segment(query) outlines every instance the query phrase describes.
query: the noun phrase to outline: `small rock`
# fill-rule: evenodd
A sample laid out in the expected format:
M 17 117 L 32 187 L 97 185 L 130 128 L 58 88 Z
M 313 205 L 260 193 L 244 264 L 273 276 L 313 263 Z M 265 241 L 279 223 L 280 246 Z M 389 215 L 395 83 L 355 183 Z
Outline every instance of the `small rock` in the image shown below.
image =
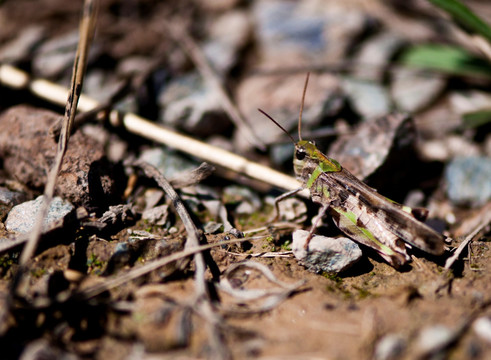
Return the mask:
M 355 242 L 348 238 L 342 237 L 336 238 L 332 238 L 316 235 L 313 236 L 309 244 L 309 251 L 305 250 L 304 245 L 309 232 L 304 230 L 296 230 L 293 234 L 292 250 L 295 257 L 310 271 L 318 273 L 320 272 L 337 273 L 341 272 L 347 269 L 357 262 L 361 258 L 362 254 L 361 250 Z
M 382 81 L 383 74 L 387 68 L 387 65 L 394 54 L 402 45 L 403 39 L 393 33 L 387 32 L 383 32 L 367 39 L 361 46 L 361 50 L 354 56 L 354 62 L 360 64 L 353 69 L 353 73 L 354 77 L 375 81 Z M 369 63 L 369 67 L 365 65 Z
M 129 243 L 133 243 L 137 242 L 141 240 L 153 239 L 157 239 L 159 237 L 147 231 L 142 230 L 138 230 L 128 229 L 127 231 L 129 236 L 128 238 Z
M 454 92 L 449 95 L 450 102 L 449 106 L 452 112 L 458 114 L 460 120 L 462 115 L 487 109 L 491 108 L 491 96 L 489 92 L 474 90 L 470 90 L 468 91 L 462 91 Z
M 304 201 L 301 200 L 294 197 L 290 197 L 283 200 L 278 203 L 279 211 L 279 218 L 285 221 L 290 222 L 295 222 L 299 223 L 304 222 L 307 218 L 307 207 Z M 274 200 L 270 202 L 274 207 Z
M 33 71 L 37 76 L 49 78 L 58 75 L 64 71 L 71 68 L 75 51 L 78 43 L 78 31 L 71 31 L 73 32 L 65 33 L 61 36 L 50 39 L 37 49 L 33 62 Z
M 318 13 L 303 11 L 298 4 L 294 2 L 276 1 L 255 1 L 254 15 L 258 20 L 259 42 L 267 53 L 304 53 L 308 54 L 314 52 L 318 53 L 325 49 L 326 45 L 325 38 L 323 34 L 326 19 Z
M 217 192 L 210 187 L 199 184 L 192 187 L 186 188 L 186 192 L 181 194 L 182 199 L 183 199 L 188 207 L 193 211 L 197 212 L 201 206 L 204 206 L 210 215 L 218 218 L 224 227 L 224 231 L 229 231 L 234 228 L 230 222 L 229 223 L 227 209 L 223 202 L 221 201 Z
M 439 138 L 443 137 L 444 135 L 454 133 L 457 129 L 461 129 L 462 123 L 462 117 L 452 110 L 450 104 L 449 97 L 444 96 L 431 106 L 415 115 L 415 121 L 418 132 L 421 136 L 422 140 L 426 139 Z
M 310 0 L 300 2 L 275 0 L 254 1 L 253 15 L 257 22 L 257 36 L 261 52 L 265 59 L 272 59 L 281 60 L 284 67 L 286 63 L 299 62 L 306 62 L 319 63 L 340 61 L 346 53 L 352 38 L 363 31 L 366 24 L 363 13 L 351 7 L 349 11 L 343 6 L 335 2 L 321 2 Z
M 160 201 L 164 195 L 165 194 L 163 190 L 154 188 L 150 188 L 146 190 L 143 196 L 144 198 L 145 206 L 144 210 L 148 210 L 154 208 Z
M 168 208 L 169 206 L 165 204 L 162 205 L 153 207 L 153 208 L 145 210 L 142 215 L 142 219 L 148 222 L 148 224 L 153 225 L 157 225 L 162 226 L 166 224 L 168 217 L 169 213 Z
M 119 77 L 125 77 L 134 76 L 150 70 L 154 65 L 154 60 L 148 57 L 143 56 L 133 55 L 134 56 L 129 56 L 120 60 L 117 65 L 116 72 Z
M 115 246 L 114 251 L 109 260 L 103 274 L 105 275 L 109 275 L 126 266 L 130 265 L 132 256 L 134 255 L 132 249 L 128 243 L 119 243 Z
M 237 62 L 240 50 L 246 45 L 249 39 L 250 31 L 250 19 L 245 11 L 231 11 L 223 14 L 213 21 L 208 35 L 209 39 L 203 46 L 203 51 L 215 70 L 220 74 L 226 74 Z
M 22 202 L 26 200 L 26 195 L 23 193 L 15 191 L 12 191 L 4 187 L 0 187 L 0 203 L 13 206 L 17 205 Z
M 429 105 L 438 97 L 445 87 L 447 83 L 446 77 L 438 76 L 434 74 L 430 76 L 427 74 L 415 69 L 399 69 L 394 75 L 392 82 L 391 91 L 393 99 L 400 110 L 409 112 L 411 113 L 416 112 Z
M 375 347 L 374 360 L 391 360 L 400 358 L 406 346 L 406 339 L 399 334 L 388 334 L 378 341 Z
M 94 69 L 88 72 L 84 81 L 84 94 L 88 95 L 102 103 L 109 101 L 112 96 L 121 88 L 123 81 L 115 76 L 113 72 L 109 71 L 104 71 Z
M 356 111 L 365 118 L 372 118 L 387 115 L 391 109 L 390 98 L 385 87 L 378 83 L 355 79 L 356 78 L 345 78 L 342 84 L 344 92 L 346 93 Z
M 31 231 L 37 219 L 37 215 L 43 202 L 43 196 L 40 196 L 34 200 L 23 203 L 12 208 L 6 220 L 6 226 L 7 230 L 22 233 L 27 233 Z M 44 221 L 44 230 L 47 230 L 51 224 L 57 221 L 63 220 L 69 216 L 76 209 L 73 205 L 59 197 L 55 197 L 50 205 L 48 213 Z
M 222 109 L 222 102 L 220 97 L 215 90 L 210 87 L 197 72 L 194 72 L 175 79 L 171 81 L 168 85 L 163 87 L 158 97 L 158 103 L 163 109 L 160 115 L 161 121 L 167 125 L 180 128 L 197 136 L 205 137 L 225 131 L 231 124 Z
M 60 348 L 56 347 L 46 339 L 40 338 L 27 344 L 23 349 L 22 353 L 19 358 L 21 360 L 29 360 L 48 359 L 71 360 L 76 360 L 80 358 L 77 355 L 66 352 Z
M 218 232 L 223 232 L 224 227 L 222 223 L 218 223 L 213 221 L 208 221 L 204 226 L 203 230 L 208 234 L 214 234 Z
M 454 333 L 451 329 L 445 326 L 441 325 L 433 325 L 425 328 L 420 332 L 416 342 L 417 343 L 418 351 L 424 354 L 428 354 L 436 352 L 443 348 L 451 339 Z
M 474 331 L 480 338 L 484 340 L 489 344 L 491 345 L 491 317 L 487 316 L 483 316 L 475 320 L 472 327 Z
M 20 31 L 19 35 L 14 39 L 8 42 L 0 48 L 0 62 L 13 62 L 21 60 L 28 57 L 30 53 L 34 46 L 40 42 L 44 36 L 45 32 L 44 27 L 37 25 L 32 25 L 27 27 Z
M 4 187 L 0 187 L 0 221 L 2 221 L 8 214 L 12 207 L 26 200 L 26 195 L 22 193 L 10 190 Z
M 144 150 L 139 157 L 139 161 L 144 161 L 157 168 L 167 179 L 171 178 L 185 170 L 193 170 L 199 165 L 185 158 L 174 151 L 158 147 L 150 149 Z
M 199 3 L 204 9 L 212 11 L 226 11 L 237 7 L 241 0 L 203 0 Z
M 447 185 L 447 194 L 449 198 L 453 203 L 463 205 L 473 205 L 477 206 L 482 205 L 491 199 L 491 158 L 474 156 L 475 157 L 461 157 L 453 159 L 447 166 L 445 173 L 445 177 Z
M 474 142 L 461 136 L 455 135 L 448 135 L 441 139 L 428 140 L 419 144 L 419 151 L 420 153 L 426 161 L 432 161 L 449 162 L 451 159 L 459 157 L 465 157 L 480 156 L 480 147 Z
M 259 210 L 261 206 L 261 201 L 258 195 L 250 189 L 246 187 L 232 185 L 227 187 L 223 190 L 224 202 L 227 203 L 233 203 L 238 204 L 234 211 L 239 214 L 251 214 Z
M 43 188 L 47 180 L 48 164 L 52 164 L 58 148 L 56 140 L 49 136 L 47 129 L 62 116 L 53 112 L 23 105 L 19 105 L 9 109 L 0 115 L 0 156 L 3 160 L 3 167 L 10 175 L 25 185 L 37 189 Z M 116 202 L 122 191 L 122 172 L 118 173 L 117 168 L 108 162 L 104 155 L 104 145 L 85 135 L 80 131 L 76 131 L 70 138 L 69 145 L 57 180 L 56 189 L 57 194 L 76 205 L 82 205 L 90 209 L 102 205 L 107 206 Z

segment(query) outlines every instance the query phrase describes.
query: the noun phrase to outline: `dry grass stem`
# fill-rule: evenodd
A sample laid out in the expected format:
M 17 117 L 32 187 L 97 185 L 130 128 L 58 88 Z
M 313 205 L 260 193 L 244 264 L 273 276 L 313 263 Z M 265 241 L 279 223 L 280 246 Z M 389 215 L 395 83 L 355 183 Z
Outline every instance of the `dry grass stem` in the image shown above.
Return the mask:
M 205 258 L 202 251 L 194 253 L 195 271 L 195 303 L 194 307 L 201 316 L 206 319 L 211 350 L 214 359 L 227 359 L 231 358 L 230 352 L 226 345 L 221 325 L 223 321 L 211 305 L 211 300 L 205 276 L 206 266 Z M 162 174 L 156 168 L 149 164 L 144 162 L 135 162 L 134 166 L 138 167 L 144 171 L 145 175 L 155 180 L 168 196 L 185 227 L 187 234 L 187 238 L 185 246 L 187 250 L 200 247 L 200 239 L 202 235 L 192 220 L 182 201 L 177 193 L 172 186 Z
M 277 171 L 215 146 L 210 145 L 192 138 L 167 129 L 137 115 L 128 113 L 122 116 L 122 122 L 127 131 L 178 150 L 214 164 L 285 190 L 292 190 L 300 187 L 300 183 L 293 177 Z M 67 89 L 44 80 L 31 80 L 25 72 L 8 65 L 0 65 L 0 83 L 16 88 L 28 88 L 37 96 L 56 104 L 64 104 L 67 96 Z M 89 111 L 100 106 L 97 101 L 87 96 L 81 95 L 79 101 L 78 109 L 82 111 Z M 119 118 L 118 112 L 114 110 L 111 113 L 111 118 Z M 298 193 L 307 198 L 309 194 L 306 190 Z
M 53 197 L 57 177 L 60 170 L 67 147 L 71 129 L 76 112 L 79 97 L 81 93 L 87 60 L 88 52 L 95 28 L 95 5 L 93 0 L 86 0 L 84 4 L 83 16 L 81 21 L 79 30 L 80 38 L 78 45 L 74 63 L 71 85 L 66 103 L 65 114 L 61 132 L 59 137 L 58 148 L 54 164 L 49 174 L 44 192 L 44 201 L 33 229 L 30 234 L 29 239 L 21 254 L 19 262 L 21 267 L 25 266 L 27 262 L 31 259 L 36 249 L 42 230 L 44 219 L 48 212 L 49 206 Z
M 249 241 L 264 239 L 266 236 L 254 236 L 256 237 L 251 237 L 221 241 L 216 243 L 203 245 L 186 249 L 156 260 L 151 261 L 141 266 L 134 268 L 123 274 L 110 278 L 103 282 L 84 289 L 78 295 L 86 299 L 92 298 L 104 292 L 122 285 L 130 281 L 134 280 L 162 267 L 190 256 L 203 251 L 209 250 L 215 247 L 220 247 L 224 245 L 234 244 Z
M 469 235 L 467 235 L 463 242 L 459 246 L 450 258 L 448 258 L 445 265 L 445 270 L 449 270 L 458 259 L 463 251 L 468 245 L 472 241 L 473 241 L 480 232 L 487 226 L 491 223 L 491 213 L 488 212 L 482 220 Z

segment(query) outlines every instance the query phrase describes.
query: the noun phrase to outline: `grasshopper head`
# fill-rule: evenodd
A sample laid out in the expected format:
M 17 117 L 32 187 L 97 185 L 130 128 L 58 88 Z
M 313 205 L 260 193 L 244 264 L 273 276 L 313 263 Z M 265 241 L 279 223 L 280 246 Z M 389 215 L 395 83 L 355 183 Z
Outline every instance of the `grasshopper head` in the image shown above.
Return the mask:
M 341 165 L 336 160 L 329 158 L 320 151 L 317 148 L 312 141 L 301 140 L 295 144 L 295 150 L 293 164 L 294 162 L 294 169 L 296 177 L 303 182 L 307 181 L 316 168 L 320 168 L 321 172 L 336 172 L 341 170 Z
M 294 171 L 297 178 L 301 178 L 305 173 L 310 164 L 315 164 L 313 159 L 315 151 L 318 151 L 313 142 L 302 140 L 295 144 L 295 149 L 293 162 L 294 166 Z M 312 171 L 307 171 L 310 173 Z

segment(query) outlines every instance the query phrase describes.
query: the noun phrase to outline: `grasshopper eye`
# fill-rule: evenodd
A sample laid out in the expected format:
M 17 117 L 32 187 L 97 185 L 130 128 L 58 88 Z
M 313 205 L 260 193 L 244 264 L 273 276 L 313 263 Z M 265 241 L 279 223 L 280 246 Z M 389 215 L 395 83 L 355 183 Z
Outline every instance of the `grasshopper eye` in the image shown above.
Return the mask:
M 298 160 L 302 160 L 306 157 L 306 153 L 305 150 L 301 149 L 298 149 L 295 154 L 296 159 Z

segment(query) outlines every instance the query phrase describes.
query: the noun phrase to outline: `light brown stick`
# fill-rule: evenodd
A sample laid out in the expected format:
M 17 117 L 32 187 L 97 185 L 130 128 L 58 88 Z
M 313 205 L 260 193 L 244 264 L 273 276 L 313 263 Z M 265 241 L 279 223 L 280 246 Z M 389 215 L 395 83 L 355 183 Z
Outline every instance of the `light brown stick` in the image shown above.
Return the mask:
M 215 146 L 213 146 L 165 128 L 132 113 L 128 113 L 122 116 L 122 122 L 127 131 L 145 138 L 168 146 L 206 161 L 223 167 L 254 179 L 259 180 L 282 189 L 291 190 L 299 188 L 301 184 L 294 178 L 282 173 Z M 30 79 L 27 73 L 8 65 L 0 65 L 0 83 L 15 88 L 28 88 L 34 94 L 53 103 L 61 105 L 65 103 L 67 94 L 67 89 L 59 85 L 40 79 Z M 89 111 L 100 105 L 97 101 L 87 96 L 82 94 L 79 100 L 78 110 L 83 111 Z M 116 119 L 120 118 L 119 113 L 113 109 L 109 117 Z M 308 190 L 303 190 L 300 195 L 308 198 Z

